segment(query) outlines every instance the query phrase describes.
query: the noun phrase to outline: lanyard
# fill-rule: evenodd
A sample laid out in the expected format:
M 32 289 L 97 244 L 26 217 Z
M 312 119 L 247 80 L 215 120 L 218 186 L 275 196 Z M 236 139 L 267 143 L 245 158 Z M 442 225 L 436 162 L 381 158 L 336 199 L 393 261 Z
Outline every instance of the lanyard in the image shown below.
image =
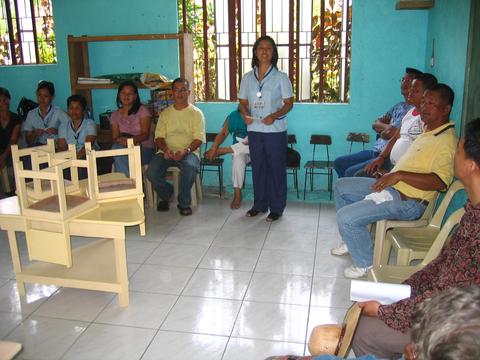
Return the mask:
M 257 93 L 256 94 L 257 97 L 260 98 L 262 97 L 262 89 L 265 83 L 265 79 L 266 79 L 273 69 L 273 65 L 270 65 L 270 66 L 267 72 L 263 78 L 262 81 L 260 81 L 255 70 L 259 70 L 258 69 L 257 67 L 254 71 L 254 75 L 258 83 L 259 88 Z
M 50 112 L 52 108 L 52 105 L 49 105 L 49 107 L 45 115 L 46 116 L 42 116 L 41 112 L 40 111 L 40 107 L 38 107 L 38 113 L 40 117 L 43 121 L 44 122 L 44 126 L 46 127 L 48 123 L 47 117 Z
M 70 124 L 75 140 L 76 144 L 78 142 L 78 138 L 80 134 L 79 133 L 82 126 L 83 122 L 84 119 L 82 119 L 76 131 L 73 126 L 73 119 Z

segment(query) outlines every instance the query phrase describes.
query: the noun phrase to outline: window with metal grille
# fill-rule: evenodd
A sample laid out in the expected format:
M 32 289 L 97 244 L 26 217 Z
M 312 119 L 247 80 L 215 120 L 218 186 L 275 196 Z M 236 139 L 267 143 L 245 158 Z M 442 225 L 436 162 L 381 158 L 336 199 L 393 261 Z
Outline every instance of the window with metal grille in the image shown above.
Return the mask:
M 197 101 L 236 101 L 241 76 L 251 70 L 252 51 L 255 40 L 262 35 L 269 35 L 274 39 L 278 47 L 279 57 L 278 68 L 287 73 L 294 87 L 295 102 L 319 102 L 336 103 L 349 101 L 350 42 L 351 34 L 351 0 L 178 0 L 179 18 L 179 31 L 192 33 L 194 44 L 195 94 Z
M 52 11 L 52 4 L 50 0 L 0 0 L 0 65 L 44 64 L 57 63 L 56 53 L 53 14 Z

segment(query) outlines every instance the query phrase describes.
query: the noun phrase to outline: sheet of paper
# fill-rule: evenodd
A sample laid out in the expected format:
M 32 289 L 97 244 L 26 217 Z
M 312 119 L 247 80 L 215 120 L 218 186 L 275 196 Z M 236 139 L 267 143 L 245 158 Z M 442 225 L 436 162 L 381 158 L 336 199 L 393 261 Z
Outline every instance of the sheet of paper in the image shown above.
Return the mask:
M 411 296 L 411 289 L 409 285 L 399 284 L 382 283 L 356 280 L 351 281 L 350 299 L 353 301 L 364 301 L 375 300 L 379 302 L 383 305 L 388 305 Z

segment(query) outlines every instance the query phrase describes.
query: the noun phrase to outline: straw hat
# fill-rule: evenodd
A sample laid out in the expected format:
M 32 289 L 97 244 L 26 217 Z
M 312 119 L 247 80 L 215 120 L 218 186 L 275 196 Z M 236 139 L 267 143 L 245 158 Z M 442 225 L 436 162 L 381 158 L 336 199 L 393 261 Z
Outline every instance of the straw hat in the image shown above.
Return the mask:
M 308 345 L 309 352 L 314 356 L 326 354 L 335 355 L 341 357 L 345 357 L 348 353 L 358 322 L 362 310 L 356 302 L 347 312 L 344 319 L 343 324 L 339 325 L 333 324 L 315 326 L 311 333 Z

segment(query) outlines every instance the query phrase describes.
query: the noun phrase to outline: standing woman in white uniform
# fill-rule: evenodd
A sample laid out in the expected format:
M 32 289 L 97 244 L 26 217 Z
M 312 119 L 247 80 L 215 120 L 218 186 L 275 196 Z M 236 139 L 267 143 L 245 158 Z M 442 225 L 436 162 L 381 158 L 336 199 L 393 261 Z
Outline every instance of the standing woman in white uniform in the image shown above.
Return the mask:
M 270 210 L 267 221 L 274 221 L 280 218 L 286 205 L 287 182 L 286 170 L 287 127 L 286 114 L 293 108 L 293 92 L 291 83 L 287 75 L 277 69 L 278 53 L 274 40 L 268 36 L 261 36 L 255 43 L 253 47 L 252 70 L 244 75 L 241 82 L 239 95 L 240 111 L 247 126 L 251 160 L 254 191 L 254 205 L 246 214 L 247 217 L 252 217 Z

